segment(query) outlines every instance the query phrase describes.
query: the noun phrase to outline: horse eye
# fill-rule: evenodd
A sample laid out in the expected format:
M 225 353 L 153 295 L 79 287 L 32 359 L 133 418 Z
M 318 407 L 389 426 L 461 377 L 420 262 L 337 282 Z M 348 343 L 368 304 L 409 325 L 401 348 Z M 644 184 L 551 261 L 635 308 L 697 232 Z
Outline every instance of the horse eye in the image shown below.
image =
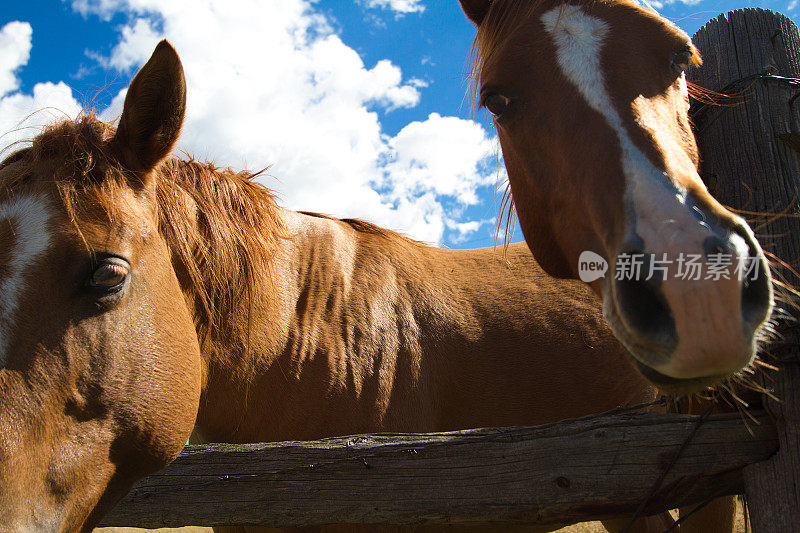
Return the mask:
M 102 261 L 93 272 L 89 284 L 91 288 L 106 292 L 114 291 L 120 289 L 127 279 L 130 269 L 126 261 L 118 258 L 109 258 Z
M 493 92 L 485 96 L 481 104 L 484 107 L 492 114 L 495 119 L 500 118 L 505 112 L 511 103 L 511 99 L 499 93 Z
M 676 75 L 682 74 L 692 63 L 694 56 L 694 47 L 689 43 L 687 43 L 674 53 L 671 63 L 671 68 Z

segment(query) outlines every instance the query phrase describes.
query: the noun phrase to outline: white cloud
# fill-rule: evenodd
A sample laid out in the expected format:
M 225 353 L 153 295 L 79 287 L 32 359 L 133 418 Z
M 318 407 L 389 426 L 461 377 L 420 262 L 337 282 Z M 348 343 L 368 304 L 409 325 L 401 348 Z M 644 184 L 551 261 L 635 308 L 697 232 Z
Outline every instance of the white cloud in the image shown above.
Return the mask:
M 494 226 L 496 223 L 496 218 L 492 218 L 488 219 L 463 222 L 447 221 L 447 227 L 457 233 L 451 238 L 454 243 L 461 244 L 465 243 L 469 237 L 473 235 L 485 225 L 490 225 Z
M 32 46 L 32 29 L 28 22 L 14 22 L 6 23 L 0 31 L 0 159 L 6 156 L 6 148 L 32 138 L 43 126 L 65 118 L 75 118 L 82 108 L 73 97 L 71 89 L 62 82 L 54 83 L 48 82 L 38 83 L 34 86 L 31 94 L 23 94 L 18 91 L 20 84 L 15 72 L 27 64 Z
M 104 66 L 114 68 L 120 71 L 125 71 L 143 64 L 148 58 L 155 44 L 164 37 L 154 28 L 154 22 L 145 18 L 136 18 L 130 25 L 121 27 L 121 41 L 115 48 L 110 58 L 106 59 L 98 56 L 96 57 Z
M 103 20 L 108 21 L 116 10 L 119 8 L 120 2 L 117 0 L 73 0 L 72 5 L 73 9 L 85 17 L 87 17 L 91 14 L 97 15 Z
M 497 150 L 495 143 L 488 137 L 484 129 L 476 123 L 454 117 L 443 117 L 433 112 L 424 122 L 413 122 L 404 127 L 397 135 L 388 142 L 390 160 L 385 166 L 386 178 L 391 186 L 393 195 L 402 197 L 429 190 L 439 195 L 452 197 L 464 204 L 474 204 L 478 202 L 477 187 L 492 185 L 496 178 L 494 168 L 488 164 Z
M 372 8 L 378 8 L 389 9 L 396 12 L 399 15 L 417 12 L 424 12 L 425 6 L 421 4 L 421 0 L 367 0 L 367 7 Z
M 703 0 L 639 0 L 642 4 L 657 11 L 662 9 L 666 6 L 671 5 L 680 4 L 688 6 L 693 6 L 698 4 Z
M 448 231 L 458 236 L 464 233 L 453 222 L 463 223 L 455 206 L 477 202 L 477 189 L 494 182 L 496 149 L 483 128 L 472 121 L 432 114 L 425 120 L 409 124 L 392 138 L 383 133 L 378 112 L 417 105 L 424 82 L 418 79 L 404 80 L 401 69 L 386 59 L 370 66 L 334 32 L 326 19 L 314 10 L 314 3 L 306 0 L 261 1 L 257 0 L 172 0 L 74 0 L 73 7 L 86 16 L 98 15 L 106 21 L 121 11 L 130 21 L 119 28 L 119 41 L 107 57 L 96 57 L 104 67 L 130 74 L 147 60 L 159 39 L 167 37 L 180 54 L 186 72 L 188 91 L 187 119 L 178 149 L 235 168 L 261 169 L 270 165 L 270 176 L 262 180 L 278 193 L 286 207 L 323 212 L 339 216 L 361 217 L 428 242 L 440 243 Z M 65 84 L 51 86 L 60 96 L 50 98 L 70 114 L 77 106 Z M 124 98 L 123 90 L 100 116 L 108 122 L 118 117 Z M 33 96 L 11 95 L 32 105 L 45 105 L 35 91 Z M 13 100 L 3 100 L 0 105 L 13 105 Z
M 27 22 L 11 21 L 0 29 L 0 76 L 0 97 L 19 88 L 19 81 L 16 75 L 16 71 L 28 62 L 31 49 L 32 28 Z

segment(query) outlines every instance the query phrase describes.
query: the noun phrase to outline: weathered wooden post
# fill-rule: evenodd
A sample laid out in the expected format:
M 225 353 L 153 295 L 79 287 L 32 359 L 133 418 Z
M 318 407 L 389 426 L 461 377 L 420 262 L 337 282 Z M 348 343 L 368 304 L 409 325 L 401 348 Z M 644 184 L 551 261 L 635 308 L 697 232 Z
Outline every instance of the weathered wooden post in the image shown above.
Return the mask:
M 786 210 L 787 215 L 759 225 L 758 221 L 752 224 L 765 250 L 795 268 L 800 263 L 800 193 L 800 97 L 800 35 L 797 28 L 786 16 L 759 9 L 745 9 L 722 15 L 705 25 L 693 38 L 703 56 L 704 65 L 690 73 L 690 80 L 705 88 L 733 95 L 728 107 L 704 106 L 693 116 L 703 161 L 702 174 L 712 193 L 726 205 L 749 212 L 772 213 Z M 785 303 L 778 303 L 788 317 L 780 321 L 777 328 L 782 336 L 769 350 L 775 359 L 765 356 L 764 360 L 780 368 L 765 378 L 765 383 L 782 402 L 765 399 L 765 407 L 776 421 L 781 449 L 772 459 L 745 468 L 745 482 L 755 532 L 797 531 L 800 526 L 800 346 L 796 320 L 800 314 Z M 800 286 L 800 279 L 788 269 L 776 267 L 777 274 L 795 287 Z

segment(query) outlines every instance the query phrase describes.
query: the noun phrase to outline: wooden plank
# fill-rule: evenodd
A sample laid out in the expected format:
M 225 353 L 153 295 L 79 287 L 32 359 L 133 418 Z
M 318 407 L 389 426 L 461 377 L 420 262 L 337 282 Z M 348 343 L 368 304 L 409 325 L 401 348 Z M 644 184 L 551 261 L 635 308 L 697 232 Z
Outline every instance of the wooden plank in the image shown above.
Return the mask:
M 703 160 L 702 174 L 719 200 L 732 207 L 752 212 L 771 213 L 785 211 L 796 214 L 799 200 L 800 153 L 779 139 L 785 134 L 800 133 L 800 99 L 792 100 L 800 91 L 798 85 L 783 80 L 762 78 L 740 86 L 739 106 L 708 109 L 694 123 Z M 764 359 L 780 368 L 763 382 L 773 390 L 782 403 L 765 399 L 765 407 L 777 422 L 782 451 L 769 461 L 745 470 L 748 500 L 751 504 L 753 525 L 756 532 L 796 531 L 800 520 L 800 358 L 797 331 L 798 312 L 785 302 L 796 298 L 789 295 L 778 305 L 784 309 L 779 313 L 792 318 L 777 323 L 781 344 L 768 347 Z M 736 10 L 710 22 L 695 35 L 694 41 L 703 55 L 704 65 L 690 73 L 690 80 L 704 87 L 718 91 L 737 80 L 760 74 L 769 74 L 792 78 L 800 78 L 800 35 L 796 26 L 786 16 L 759 9 Z M 800 263 L 800 219 L 795 215 L 775 218 L 767 224 L 751 223 L 765 250 L 797 268 Z M 778 267 L 773 270 L 794 287 L 800 286 L 800 279 L 788 269 Z
M 416 435 L 368 435 L 315 441 L 244 445 L 216 445 L 188 446 L 177 460 L 160 472 L 141 481 L 130 494 L 102 523 L 108 525 L 155 527 L 191 525 L 240 525 L 297 526 L 333 523 L 444 524 L 514 523 L 519 524 L 562 524 L 632 513 L 648 494 L 663 470 L 667 468 L 696 424 L 698 416 L 631 413 L 590 417 L 532 428 L 487 429 Z M 647 508 L 652 513 L 716 496 L 739 493 L 743 489 L 742 466 L 768 457 L 778 448 L 775 430 L 764 413 L 755 413 L 760 424 L 749 423 L 752 435 L 737 414 L 712 416 L 701 425 Z

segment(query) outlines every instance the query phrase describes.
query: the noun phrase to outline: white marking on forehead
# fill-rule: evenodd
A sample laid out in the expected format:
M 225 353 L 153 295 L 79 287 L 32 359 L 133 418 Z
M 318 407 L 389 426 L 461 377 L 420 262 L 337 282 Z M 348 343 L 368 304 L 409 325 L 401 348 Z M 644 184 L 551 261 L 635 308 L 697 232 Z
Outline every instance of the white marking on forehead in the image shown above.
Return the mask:
M 656 168 L 643 152 L 634 144 L 607 90 L 601 63 L 601 50 L 610 28 L 606 22 L 587 14 L 578 6 L 564 4 L 545 13 L 542 17 L 542 23 L 556 45 L 558 63 L 562 72 L 574 85 L 590 107 L 602 115 L 609 126 L 616 133 L 621 149 L 622 168 L 626 179 L 626 196 L 633 204 L 635 213 L 663 223 L 670 218 L 670 211 L 677 204 L 685 205 L 686 191 L 672 182 L 665 172 Z M 655 235 L 641 235 L 646 240 Z
M 11 332 L 15 323 L 15 314 L 19 305 L 19 300 L 25 288 L 25 271 L 49 247 L 51 239 L 48 226 L 51 216 L 49 205 L 44 197 L 30 196 L 22 196 L 0 206 L 0 221 L 10 221 L 15 239 L 13 249 L 7 250 L 9 259 L 3 276 L 0 280 L 0 365 L 4 365 Z
M 542 17 L 542 22 L 556 44 L 558 62 L 563 74 L 574 84 L 590 106 L 601 113 L 610 122 L 621 122 L 613 109 L 604 85 L 600 61 L 600 51 L 609 29 L 608 24 L 594 17 L 584 14 L 579 6 L 563 5 L 546 12 Z M 612 123 L 612 128 L 619 129 Z
M 681 93 L 684 97 L 688 97 L 689 95 L 688 84 L 687 85 L 686 76 L 684 72 L 679 79 L 679 84 Z

